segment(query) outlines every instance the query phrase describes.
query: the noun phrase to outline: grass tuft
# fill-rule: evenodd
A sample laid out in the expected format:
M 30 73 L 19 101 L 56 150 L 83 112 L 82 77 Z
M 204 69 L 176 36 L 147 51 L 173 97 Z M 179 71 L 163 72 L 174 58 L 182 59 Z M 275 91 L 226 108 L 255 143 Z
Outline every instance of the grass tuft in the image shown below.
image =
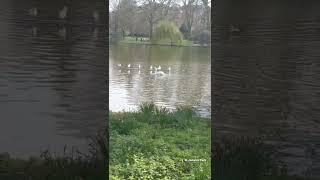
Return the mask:
M 5 158 L 0 159 L 0 171 L 1 169 L 0 178 L 2 180 L 15 180 L 19 179 L 42 180 L 55 180 L 59 179 L 80 180 L 107 179 L 107 174 L 106 170 L 107 168 L 106 161 L 108 153 L 108 147 L 105 135 L 98 135 L 91 144 L 90 153 L 88 154 L 84 154 L 73 148 L 69 150 L 66 145 L 64 148 L 63 155 L 59 156 L 47 150 L 41 153 L 40 157 L 32 157 L 27 160 L 11 158 L 8 156 Z
M 142 103 L 137 112 L 126 112 L 112 113 L 109 120 L 110 126 L 110 165 L 109 167 L 110 179 L 204 179 L 210 179 L 210 126 L 209 119 L 202 118 L 196 115 L 192 108 L 185 107 L 181 107 L 174 111 L 171 111 L 165 108 L 158 107 L 152 103 Z M 195 159 L 197 160 L 202 159 L 205 161 L 185 161 L 185 159 L 190 160 Z M 118 124 L 122 122 L 121 126 Z

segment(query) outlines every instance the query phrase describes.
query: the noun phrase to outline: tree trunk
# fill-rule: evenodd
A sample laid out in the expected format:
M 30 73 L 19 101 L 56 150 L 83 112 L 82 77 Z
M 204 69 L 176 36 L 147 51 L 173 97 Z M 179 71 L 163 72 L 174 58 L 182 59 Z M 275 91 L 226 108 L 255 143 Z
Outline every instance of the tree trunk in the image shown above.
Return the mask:
M 207 30 L 210 31 L 211 31 L 211 17 L 210 19 L 211 14 L 210 7 L 207 6 L 206 9 L 207 23 L 206 21 L 207 25 Z
M 190 20 L 190 18 L 186 24 L 187 34 L 187 39 L 191 39 L 191 32 L 192 26 Z
M 153 28 L 153 23 L 150 22 L 149 35 L 149 40 L 151 41 L 152 40 Z
M 116 33 L 118 30 L 118 16 L 116 12 L 115 17 L 115 21 L 114 19 L 115 23 L 114 30 Z

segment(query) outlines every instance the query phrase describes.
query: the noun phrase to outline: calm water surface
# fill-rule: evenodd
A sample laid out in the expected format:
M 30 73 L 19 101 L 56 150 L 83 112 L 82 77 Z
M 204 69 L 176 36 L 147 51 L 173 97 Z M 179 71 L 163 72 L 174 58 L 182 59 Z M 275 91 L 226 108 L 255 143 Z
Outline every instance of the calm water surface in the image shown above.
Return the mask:
M 105 124 L 106 85 L 105 84 L 107 49 L 106 29 L 99 24 L 87 25 L 93 22 L 91 14 L 95 10 L 100 11 L 103 18 L 104 4 L 81 1 L 71 4 L 72 14 L 68 20 L 58 20 L 58 11 L 64 7 L 64 1 L 49 2 L 5 0 L 0 2 L 0 90 L 0 152 L 9 152 L 12 156 L 25 157 L 32 155 L 38 155 L 42 150 L 49 149 L 58 153 L 63 151 L 63 145 L 74 146 L 82 151 L 87 152 L 88 137 L 96 134 Z M 30 16 L 30 10 L 38 7 L 38 17 Z
M 320 178 L 320 78 L 320 56 L 319 52 L 320 38 L 319 32 L 320 24 L 318 12 L 312 2 L 301 6 L 300 1 L 284 2 L 274 1 L 261 4 L 252 2 L 250 5 L 245 3 L 240 6 L 217 6 L 217 23 L 213 31 L 213 83 L 213 115 L 213 131 L 216 135 L 216 139 L 227 134 L 254 136 L 267 136 L 267 142 L 278 150 L 279 159 L 287 166 L 289 174 L 296 174 L 308 177 L 315 177 Z M 241 32 L 231 32 L 230 23 L 240 27 Z M 319 1 L 316 6 L 320 5 Z
M 197 47 L 176 47 L 156 46 L 140 45 L 120 44 L 110 46 L 109 62 L 109 107 L 111 111 L 136 110 L 139 104 L 143 102 L 153 102 L 157 105 L 171 109 L 173 109 L 180 105 L 186 105 L 195 107 L 202 116 L 210 117 L 211 109 L 211 57 L 209 48 Z M 161 66 L 161 70 L 165 75 L 155 75 L 155 70 L 150 71 L 150 66 L 157 67 Z M 171 69 L 169 72 L 169 66 Z

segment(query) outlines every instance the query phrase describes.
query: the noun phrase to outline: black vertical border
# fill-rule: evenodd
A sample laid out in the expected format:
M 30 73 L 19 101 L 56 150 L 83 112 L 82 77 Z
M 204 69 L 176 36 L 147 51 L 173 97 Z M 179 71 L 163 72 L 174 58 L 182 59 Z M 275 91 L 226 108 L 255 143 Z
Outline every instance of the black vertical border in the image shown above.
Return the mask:
M 107 171 L 106 174 L 106 178 L 109 179 L 109 0 L 105 0 L 105 4 L 107 9 L 105 12 L 107 14 L 106 17 L 105 27 L 107 30 L 106 29 L 107 34 L 106 35 L 107 43 L 107 47 L 106 49 L 107 53 L 106 53 L 108 57 L 105 58 L 105 62 L 106 72 L 105 70 L 106 76 L 105 74 L 106 80 L 105 78 L 106 86 L 106 118 L 105 116 L 106 124 L 106 132 L 107 140 L 106 138 L 107 149 L 108 155 L 106 155 L 107 159 L 106 157 L 105 164 L 106 162 L 105 170 Z
M 213 149 L 214 149 L 213 145 L 214 129 L 213 131 L 214 125 L 214 109 L 213 104 L 214 106 L 213 90 L 214 78 L 213 74 L 214 66 L 213 67 L 214 61 L 213 56 L 212 51 L 213 53 L 213 49 L 214 37 L 213 39 L 214 31 L 214 24 L 213 22 L 215 21 L 214 17 L 215 17 L 213 8 L 214 10 L 216 7 L 216 0 L 211 0 L 211 10 L 210 14 L 211 18 L 211 42 L 210 40 L 211 46 L 211 50 L 210 54 L 211 62 L 211 83 L 211 120 L 210 118 L 211 124 L 211 161 L 211 179 L 213 179 L 214 172 L 212 171 L 214 170 L 213 165 L 213 159 L 214 153 Z

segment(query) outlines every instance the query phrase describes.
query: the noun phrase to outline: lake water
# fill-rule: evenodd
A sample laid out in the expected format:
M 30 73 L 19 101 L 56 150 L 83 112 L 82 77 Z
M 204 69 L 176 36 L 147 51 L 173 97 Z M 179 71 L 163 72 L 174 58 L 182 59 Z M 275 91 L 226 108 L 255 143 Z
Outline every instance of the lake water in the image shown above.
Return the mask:
M 48 149 L 59 153 L 63 151 L 63 145 L 74 146 L 85 153 L 87 149 L 88 137 L 92 136 L 105 126 L 106 98 L 106 91 L 107 87 L 105 82 L 107 55 L 107 34 L 104 21 L 106 8 L 103 2 L 85 1 L 78 1 L 70 4 L 71 13 L 70 18 L 63 20 L 58 19 L 58 11 L 64 7 L 64 1 L 34 1 L 2 0 L 0 4 L 0 113 L 0 153 L 7 152 L 16 157 L 27 157 L 31 155 L 39 155 L 41 151 Z M 100 12 L 100 23 L 92 20 L 92 11 Z M 38 8 L 38 14 L 34 18 L 30 13 L 33 8 Z
M 109 108 L 111 111 L 134 110 L 143 102 L 153 102 L 157 105 L 171 109 L 181 105 L 186 105 L 195 107 L 202 116 L 211 117 L 211 59 L 210 48 L 200 47 L 179 47 L 157 46 L 126 44 L 120 44 L 118 45 L 111 45 L 109 49 Z M 158 67 L 161 66 L 161 70 L 156 71 L 162 71 L 165 75 L 156 75 L 154 67 Z M 150 72 L 150 66 L 153 66 L 153 70 Z M 169 66 L 171 69 L 169 72 Z
M 250 3 L 226 4 L 217 5 L 216 22 L 213 32 L 213 86 L 213 131 L 216 139 L 227 134 L 254 136 L 267 136 L 266 143 L 273 145 L 278 152 L 279 158 L 287 167 L 290 174 L 296 174 L 309 177 L 320 177 L 320 110 L 320 88 L 320 73 L 319 53 L 320 37 L 319 33 L 320 23 L 317 8 L 320 3 L 307 3 L 302 5 L 299 1 L 275 1 L 263 3 L 252 1 Z M 240 29 L 240 32 L 230 32 L 232 24 Z

